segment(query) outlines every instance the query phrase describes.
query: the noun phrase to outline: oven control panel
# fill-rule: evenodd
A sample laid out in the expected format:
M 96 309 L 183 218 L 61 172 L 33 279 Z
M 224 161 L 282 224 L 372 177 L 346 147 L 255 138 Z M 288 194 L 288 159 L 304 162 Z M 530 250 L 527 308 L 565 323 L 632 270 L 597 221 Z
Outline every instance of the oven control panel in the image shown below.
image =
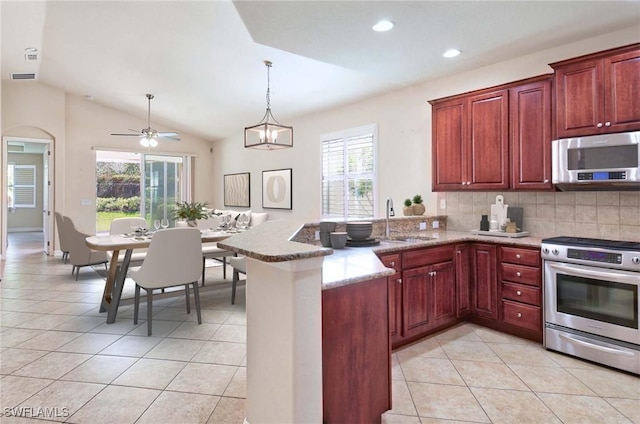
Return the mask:
M 567 250 L 567 258 L 572 259 L 576 259 L 596 262 L 600 262 L 617 264 L 621 264 L 623 256 L 621 253 L 614 253 L 599 251 L 585 250 L 569 248 Z
M 640 252 L 634 251 L 626 251 L 607 249 L 592 247 L 579 248 L 554 244 L 548 244 L 543 242 L 541 246 L 541 259 L 597 266 L 634 271 L 640 271 Z

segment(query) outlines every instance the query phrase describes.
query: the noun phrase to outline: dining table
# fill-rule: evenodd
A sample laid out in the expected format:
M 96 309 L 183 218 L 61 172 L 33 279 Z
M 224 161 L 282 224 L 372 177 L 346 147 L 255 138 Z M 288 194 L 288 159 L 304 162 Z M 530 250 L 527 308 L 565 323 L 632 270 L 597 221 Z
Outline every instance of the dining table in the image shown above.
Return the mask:
M 115 322 L 118 309 L 131 258 L 132 252 L 136 249 L 148 248 L 150 246 L 154 232 L 140 234 L 140 233 L 109 235 L 98 235 L 87 237 L 86 242 L 87 246 L 94 250 L 103 251 L 111 251 L 112 255 L 109 264 L 107 277 L 105 281 L 105 285 L 100 307 L 100 312 L 107 312 L 107 324 L 111 324 Z M 233 233 L 217 229 L 215 230 L 201 230 L 201 237 L 202 243 L 218 242 L 231 237 Z M 120 267 L 119 262 L 120 251 L 125 251 Z

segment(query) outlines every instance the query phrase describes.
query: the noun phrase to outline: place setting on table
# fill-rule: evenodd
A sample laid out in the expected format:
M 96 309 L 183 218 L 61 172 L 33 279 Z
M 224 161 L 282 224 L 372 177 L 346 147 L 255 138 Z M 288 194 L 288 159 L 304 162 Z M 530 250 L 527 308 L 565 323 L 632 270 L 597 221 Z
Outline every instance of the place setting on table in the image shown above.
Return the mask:
M 138 241 L 143 241 L 152 239 L 153 234 L 161 229 L 165 229 L 169 227 L 169 220 L 165 218 L 166 219 L 155 219 L 153 222 L 153 228 L 148 228 L 133 224 L 130 226 L 131 230 L 130 232 L 122 234 L 123 237 L 128 238 L 134 239 Z

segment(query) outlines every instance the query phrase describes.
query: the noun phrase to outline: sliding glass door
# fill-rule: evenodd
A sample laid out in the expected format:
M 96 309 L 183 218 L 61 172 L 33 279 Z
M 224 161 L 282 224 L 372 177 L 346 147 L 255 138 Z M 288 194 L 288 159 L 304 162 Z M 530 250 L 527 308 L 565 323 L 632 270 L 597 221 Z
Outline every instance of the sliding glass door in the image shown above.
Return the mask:
M 173 221 L 172 210 L 175 203 L 183 200 L 182 191 L 182 179 L 184 167 L 184 163 L 183 157 L 152 155 L 144 155 L 144 177 L 142 181 L 143 204 L 143 209 L 142 214 L 150 225 L 157 219 L 167 218 L 170 222 L 170 226 L 173 226 Z
M 140 216 L 145 218 L 149 227 L 153 225 L 153 220 L 166 218 L 170 220 L 170 225 L 174 226 L 173 211 L 176 203 L 190 199 L 190 157 L 187 156 L 96 150 L 97 203 L 97 232 L 108 232 L 111 220 L 119 217 Z

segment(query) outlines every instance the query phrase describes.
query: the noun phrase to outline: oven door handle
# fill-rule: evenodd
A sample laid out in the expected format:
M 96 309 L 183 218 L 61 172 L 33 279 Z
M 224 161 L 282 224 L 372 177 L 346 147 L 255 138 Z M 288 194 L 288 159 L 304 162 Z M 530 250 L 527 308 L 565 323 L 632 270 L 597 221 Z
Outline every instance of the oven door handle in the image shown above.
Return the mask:
M 547 262 L 547 266 L 554 270 L 562 272 L 569 275 L 588 278 L 593 278 L 602 280 L 633 284 L 637 285 L 637 275 L 632 277 L 627 274 L 622 274 L 623 271 L 618 270 L 616 274 L 613 275 L 616 278 L 612 280 L 612 273 L 615 270 L 597 270 L 589 269 L 583 266 L 577 265 L 565 265 L 564 263 L 552 262 Z
M 571 343 L 579 344 L 586 347 L 604 352 L 619 355 L 632 357 L 636 355 L 632 352 L 624 350 L 612 348 L 593 343 L 593 342 L 585 340 L 576 336 L 572 336 L 567 334 L 562 334 L 562 333 L 558 335 L 562 338 L 567 339 Z

